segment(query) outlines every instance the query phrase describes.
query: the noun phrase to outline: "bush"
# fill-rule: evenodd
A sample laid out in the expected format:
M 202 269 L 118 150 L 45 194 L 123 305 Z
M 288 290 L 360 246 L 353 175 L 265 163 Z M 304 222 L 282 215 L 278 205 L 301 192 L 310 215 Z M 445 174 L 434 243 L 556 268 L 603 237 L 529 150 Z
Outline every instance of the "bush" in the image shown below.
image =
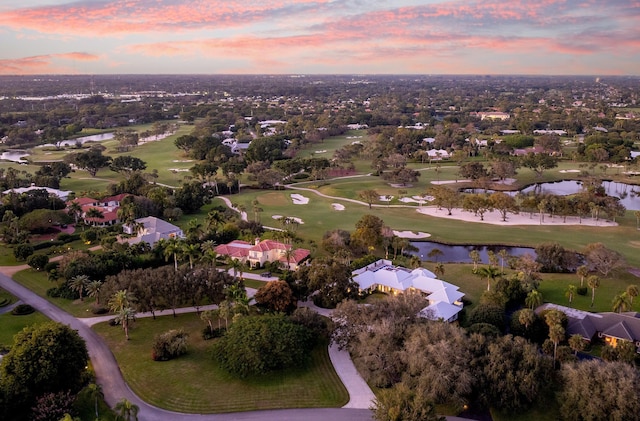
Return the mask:
M 48 263 L 49 261 L 49 257 L 45 255 L 39 254 L 34 254 L 36 255 L 32 255 L 27 258 L 27 264 L 34 269 L 38 271 L 40 271 L 44 269 Z
M 584 286 L 577 288 L 577 294 L 582 296 L 586 296 L 588 291 L 588 288 Z
M 187 344 L 188 334 L 181 330 L 171 330 L 156 336 L 154 340 L 152 356 L 153 360 L 158 361 L 167 361 L 171 359 L 179 357 L 187 352 Z
M 107 314 L 109 311 L 109 309 L 103 306 L 101 306 L 94 305 L 91 309 L 92 314 L 97 315 Z
M 52 240 L 54 241 L 45 241 L 34 245 L 33 248 L 35 251 L 63 245 L 64 244 L 62 241 L 56 240 Z
M 468 323 L 471 325 L 478 323 L 486 323 L 491 324 L 498 328 L 502 333 L 505 328 L 505 317 L 504 310 L 502 307 L 491 304 L 481 304 L 483 303 L 477 305 L 474 309 L 469 312 Z
M 14 315 L 26 315 L 31 314 L 35 312 L 35 310 L 31 305 L 27 304 L 20 304 L 18 305 L 12 309 L 11 313 Z
M 221 328 L 214 328 L 213 330 L 208 326 L 206 326 L 202 331 L 202 337 L 204 340 L 208 340 L 216 338 L 221 337 L 223 336 L 226 330 L 227 329 Z
M 214 357 L 224 369 L 240 377 L 264 374 L 276 370 L 292 367 L 299 367 L 305 364 L 312 348 L 312 338 L 309 330 L 302 326 L 292 322 L 284 315 L 251 316 L 243 317 L 233 323 L 223 337 L 213 344 L 212 353 Z
M 65 284 L 58 287 L 51 288 L 47 290 L 47 296 L 54 298 L 63 298 L 71 300 L 74 300 L 79 298 L 78 292 L 71 289 Z
M 31 255 L 34 253 L 34 247 L 29 244 L 23 243 L 15 246 L 13 250 L 13 254 L 16 259 L 16 260 L 21 261 L 26 259 Z
M 52 271 L 50 270 L 57 270 L 59 263 L 56 261 L 50 261 L 44 266 L 43 270 L 48 273 Z
M 57 240 L 62 242 L 66 244 L 67 243 L 75 241 L 80 240 L 80 234 L 76 233 L 72 234 L 65 233 L 61 233 L 57 236 Z

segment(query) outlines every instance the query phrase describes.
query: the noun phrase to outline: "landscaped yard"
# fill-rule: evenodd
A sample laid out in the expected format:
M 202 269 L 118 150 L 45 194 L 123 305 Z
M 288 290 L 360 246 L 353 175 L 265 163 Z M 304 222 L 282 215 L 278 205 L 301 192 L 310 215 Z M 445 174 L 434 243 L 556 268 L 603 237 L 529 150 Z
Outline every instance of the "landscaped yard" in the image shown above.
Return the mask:
M 348 401 L 348 395 L 332 366 L 325 346 L 316 348 L 312 354 L 312 361 L 309 367 L 291 370 L 284 373 L 273 373 L 262 377 L 239 380 L 218 367 L 209 354 L 210 342 L 202 340 L 201 331 L 205 326 L 197 314 L 184 314 L 174 318 L 170 316 L 156 319 L 138 319 L 130 333 L 132 339 L 126 342 L 121 326 L 112 327 L 105 323 L 97 325 L 93 328 L 103 337 L 115 355 L 125 379 L 135 393 L 150 404 L 174 411 L 193 413 L 233 412 L 265 409 L 311 407 L 340 407 Z M 182 329 L 189 333 L 189 354 L 174 360 L 163 362 L 155 362 L 151 358 L 153 336 L 171 329 Z
M 13 336 L 26 327 L 46 322 L 46 321 L 50 320 L 38 311 L 28 315 L 14 315 L 10 313 L 0 314 L 0 349 L 4 346 L 11 346 L 13 343 Z

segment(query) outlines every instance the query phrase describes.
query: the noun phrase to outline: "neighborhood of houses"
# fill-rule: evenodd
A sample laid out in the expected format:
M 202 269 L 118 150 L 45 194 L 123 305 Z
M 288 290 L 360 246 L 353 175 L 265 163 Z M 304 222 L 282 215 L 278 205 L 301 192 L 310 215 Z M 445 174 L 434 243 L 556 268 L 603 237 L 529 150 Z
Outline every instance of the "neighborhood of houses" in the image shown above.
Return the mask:
M 435 274 L 425 268 L 409 269 L 395 265 L 389 260 L 382 259 L 352 272 L 353 279 L 363 293 L 377 291 L 390 294 L 411 293 L 421 294 L 428 303 L 420 312 L 421 316 L 429 319 L 455 322 L 463 307 L 462 298 L 465 294 L 461 292 L 457 286 L 439 279 Z M 634 312 L 622 313 L 592 313 L 550 303 L 546 303 L 536 309 L 538 313 L 547 309 L 556 309 L 566 314 L 568 319 L 567 334 L 581 334 L 585 342 L 600 338 L 614 347 L 620 341 L 632 341 L 640 353 L 640 314 Z M 282 267 L 294 270 L 309 260 L 311 251 L 270 239 L 257 239 L 252 243 L 240 240 L 234 240 L 227 244 L 218 245 L 215 250 L 220 257 L 227 256 L 245 263 L 252 268 L 264 267 L 266 262 L 278 262 Z M 82 209 L 79 216 L 86 223 L 93 226 L 110 226 L 119 223 L 118 210 L 122 201 L 127 195 L 126 193 L 97 200 L 89 197 L 77 198 L 67 201 L 67 207 L 75 203 Z M 131 244 L 146 242 L 153 246 L 157 241 L 185 237 L 181 228 L 156 217 L 137 218 L 134 224 L 123 225 L 123 232 L 133 237 L 125 239 Z M 8 190 L 4 194 L 15 193 L 19 194 L 42 188 L 51 194 L 66 200 L 71 192 L 35 186 L 25 188 Z

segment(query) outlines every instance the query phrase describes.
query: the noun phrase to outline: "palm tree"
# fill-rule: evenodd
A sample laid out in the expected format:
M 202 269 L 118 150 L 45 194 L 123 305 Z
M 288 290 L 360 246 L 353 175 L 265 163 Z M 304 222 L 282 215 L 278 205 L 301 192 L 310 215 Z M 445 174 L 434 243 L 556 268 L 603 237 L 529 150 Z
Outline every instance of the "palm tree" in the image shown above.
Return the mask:
M 86 219 L 87 218 L 93 218 L 100 219 L 104 218 L 104 213 L 99 209 L 94 207 L 90 207 L 85 214 Z
M 102 282 L 96 280 L 94 281 L 90 281 L 86 286 L 87 294 L 88 296 L 96 299 L 96 304 L 99 305 L 99 296 L 100 290 L 102 286 Z
M 240 278 L 242 278 L 242 275 L 244 267 L 244 263 L 238 259 L 235 259 L 230 256 L 228 256 L 227 261 L 229 268 L 233 271 L 234 281 L 237 281 L 238 277 L 238 273 Z
M 129 330 L 130 322 L 136 321 L 135 320 L 136 311 L 131 307 L 124 307 L 119 310 L 116 314 L 116 316 L 114 320 L 116 324 L 121 324 L 125 333 L 126 340 L 129 340 Z
M 530 291 L 525 299 L 525 304 L 532 310 L 537 307 L 543 304 L 543 299 L 542 295 L 538 290 L 534 289 L 534 290 Z
M 504 267 L 505 261 L 509 256 L 509 254 L 506 249 L 503 249 L 499 250 L 498 254 L 501 260 L 501 271 L 503 275 L 504 273 Z
M 118 413 L 117 418 L 118 421 L 137 421 L 138 419 L 137 415 L 139 411 L 139 407 L 126 399 L 124 398 L 116 404 L 113 410 Z
M 207 249 L 206 251 L 205 249 L 199 260 L 210 265 L 214 268 L 216 267 L 216 266 L 218 255 L 215 251 L 216 250 Z
M 203 233 L 202 224 L 198 222 L 198 218 L 196 218 L 189 221 L 187 227 L 186 231 L 187 237 L 191 240 L 196 240 L 200 239 Z
M 252 207 L 254 214 L 254 222 L 258 223 L 260 219 L 259 217 L 259 213 L 263 211 L 263 210 L 260 206 L 259 200 L 255 199 L 252 202 Z
M 225 322 L 225 329 L 229 328 L 228 327 L 228 319 L 231 315 L 232 309 L 231 303 L 227 300 L 223 300 L 219 305 L 219 314 L 220 318 L 224 318 Z
M 636 218 L 637 226 L 637 230 L 640 230 L 640 210 L 636 210 L 635 212 L 634 210 L 634 214 Z
M 522 309 L 519 313 L 518 320 L 525 328 L 525 330 L 528 330 L 529 326 L 533 324 L 535 320 L 535 315 L 534 311 L 528 308 L 524 308 L 526 309 Z
M 441 250 L 437 248 L 433 248 L 427 255 L 430 259 L 434 259 L 436 263 L 438 262 L 438 258 L 444 254 Z
M 183 256 L 187 256 L 189 260 L 190 269 L 193 269 L 193 263 L 194 259 L 198 257 L 200 254 L 200 248 L 198 244 L 189 244 L 184 243 L 182 246 L 181 252 Z
M 587 284 L 592 290 L 592 296 L 591 307 L 593 307 L 594 303 L 595 295 L 595 291 L 600 285 L 600 279 L 598 276 L 592 275 L 587 278 Z
M 440 278 L 444 275 L 445 271 L 445 268 L 443 264 L 441 263 L 437 263 L 434 269 L 434 272 L 438 278 Z
M 580 265 L 576 270 L 576 274 L 581 277 L 580 278 L 581 283 L 580 284 L 581 289 L 583 286 L 584 281 L 585 277 L 587 277 L 589 273 L 589 267 L 585 265 Z
M 473 249 L 469 254 L 474 266 L 473 267 L 473 273 L 476 273 L 478 264 L 480 261 L 480 254 L 478 250 L 477 249 Z
M 633 305 L 633 301 L 635 297 L 636 297 L 640 294 L 640 290 L 637 285 L 628 285 L 626 289 L 626 292 L 630 299 L 630 304 Z
M 612 305 L 612 311 L 619 313 L 625 312 L 629 310 L 631 306 L 630 298 L 626 292 L 616 295 L 613 300 Z
M 77 275 L 69 280 L 69 285 L 72 290 L 78 292 L 80 300 L 83 301 L 83 296 L 84 290 L 90 281 L 89 277 L 86 275 Z
M 94 399 L 95 410 L 96 420 L 99 420 L 98 401 L 98 400 L 103 398 L 104 396 L 101 386 L 95 383 L 92 383 L 87 386 L 87 389 L 89 393 L 89 397 Z
M 568 285 L 565 295 L 569 300 L 569 304 L 571 305 L 573 299 L 576 292 L 577 292 L 577 288 L 575 285 L 571 284 L 569 285 Z
M 554 352 L 553 356 L 554 366 L 556 361 L 557 355 L 557 347 L 560 342 L 565 339 L 565 330 L 560 323 L 554 323 L 549 328 L 549 337 L 554 345 Z
M 179 240 L 175 238 L 171 238 L 171 239 L 167 241 L 165 246 L 164 251 L 165 260 L 168 260 L 172 255 L 174 260 L 174 268 L 176 272 L 178 269 L 178 253 L 182 252 L 182 247 Z
M 487 291 L 490 291 L 491 281 L 493 280 L 500 275 L 499 270 L 490 266 L 486 266 L 488 267 L 483 267 L 478 270 L 477 270 L 476 274 L 480 276 L 481 277 L 486 277 L 487 279 Z
M 75 223 L 77 226 L 80 217 L 82 213 L 82 208 L 79 203 L 75 200 L 74 200 L 67 206 L 67 210 L 68 214 L 74 217 Z
M 569 337 L 568 342 L 570 348 L 574 351 L 574 355 L 578 356 L 577 355 L 577 353 L 580 352 L 585 349 L 585 342 L 583 338 L 580 334 L 574 334 Z
M 497 266 L 498 262 L 498 256 L 491 250 L 487 251 L 487 252 L 489 263 L 490 267 Z

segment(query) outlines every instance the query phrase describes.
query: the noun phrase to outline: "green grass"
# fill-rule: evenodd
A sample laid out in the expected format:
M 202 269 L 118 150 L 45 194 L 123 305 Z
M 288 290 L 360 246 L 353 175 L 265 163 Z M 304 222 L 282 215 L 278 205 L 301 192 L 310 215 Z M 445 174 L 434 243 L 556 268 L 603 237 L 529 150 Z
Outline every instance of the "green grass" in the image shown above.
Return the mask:
M 40 312 L 35 312 L 31 314 L 18 316 L 10 313 L 0 314 L 0 347 L 5 346 L 11 346 L 13 343 L 13 336 L 26 327 L 47 322 L 49 319 Z
M 173 411 L 192 413 L 211 413 L 245 411 L 282 408 L 323 407 L 340 407 L 348 401 L 348 395 L 331 365 L 326 347 L 318 347 L 312 353 L 312 362 L 308 368 L 300 368 L 256 378 L 240 380 L 223 371 L 209 355 L 210 342 L 202 339 L 200 334 L 204 325 L 197 314 L 185 314 L 174 318 L 170 316 L 156 319 L 138 319 L 130 333 L 132 340 L 126 341 L 121 328 L 100 324 L 93 328 L 103 337 L 115 355 L 125 379 L 135 393 L 146 402 Z M 151 360 L 151 349 L 154 336 L 159 333 L 180 328 L 189 333 L 189 351 L 187 355 L 168 362 L 156 362 Z
M 43 272 L 38 272 L 32 269 L 26 269 L 16 273 L 13 277 L 14 280 L 32 291 L 38 295 L 46 299 L 72 315 L 76 317 L 92 317 L 91 308 L 96 299 L 85 297 L 84 301 L 76 300 L 74 301 L 62 298 L 54 298 L 46 296 L 46 291 L 51 288 L 58 285 L 52 282 L 47 279 L 47 275 Z

